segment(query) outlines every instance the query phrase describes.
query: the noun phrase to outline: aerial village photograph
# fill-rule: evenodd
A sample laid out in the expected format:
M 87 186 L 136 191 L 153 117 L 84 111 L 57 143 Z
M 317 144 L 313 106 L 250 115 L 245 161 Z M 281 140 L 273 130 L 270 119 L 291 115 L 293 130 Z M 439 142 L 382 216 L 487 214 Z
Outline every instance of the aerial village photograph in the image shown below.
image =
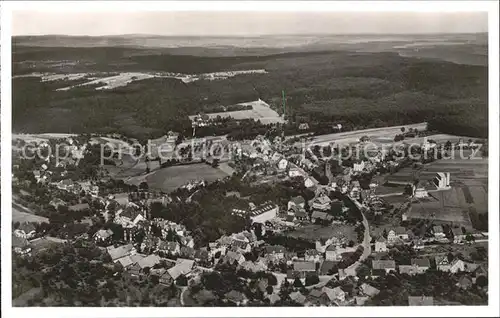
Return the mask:
M 488 109 L 488 12 L 373 12 L 113 11 L 91 12 L 35 10 L 11 10 L 12 132 L 11 145 L 12 211 L 11 252 L 12 307 L 246 307 L 487 306 L 496 300 L 489 298 L 489 252 L 489 248 L 488 169 L 489 142 Z M 10 173 L 2 167 L 2 177 Z

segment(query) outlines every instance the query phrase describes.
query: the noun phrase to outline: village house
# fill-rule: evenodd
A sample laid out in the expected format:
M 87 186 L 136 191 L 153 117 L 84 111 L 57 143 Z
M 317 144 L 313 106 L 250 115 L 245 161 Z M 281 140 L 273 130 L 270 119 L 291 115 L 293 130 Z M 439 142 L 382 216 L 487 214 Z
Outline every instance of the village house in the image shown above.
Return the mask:
M 159 263 L 160 263 L 161 259 L 160 257 L 154 254 L 151 254 L 147 256 L 138 261 L 137 263 L 141 269 L 142 270 L 144 270 L 146 268 L 151 268 L 155 265 Z
M 293 263 L 293 270 L 296 271 L 306 273 L 316 272 L 316 266 L 314 262 L 302 261 L 296 261 L 294 262 Z
M 241 268 L 250 272 L 252 272 L 256 273 L 262 271 L 266 271 L 268 267 L 267 266 L 265 262 L 261 259 L 260 259 L 255 262 L 247 261 L 245 261 L 239 265 L 239 268 Z
M 141 277 L 143 273 L 142 268 L 138 265 L 140 264 L 136 263 L 128 267 L 127 271 L 132 278 L 137 278 Z
M 409 306 L 432 306 L 434 305 L 434 301 L 432 296 L 409 296 L 408 298 L 408 302 Z
M 295 207 L 304 208 L 305 206 L 305 199 L 301 196 L 295 196 L 297 197 L 293 197 L 289 202 L 288 200 L 288 207 L 287 205 L 288 210 L 295 206 Z
M 309 127 L 308 123 L 300 123 L 298 129 L 301 130 L 308 130 L 309 128 Z
M 284 170 L 286 169 L 288 165 L 288 161 L 287 160 L 283 158 L 284 159 L 279 160 L 278 165 L 278 169 L 280 170 Z
M 302 305 L 305 304 L 306 300 L 306 298 L 303 294 L 298 291 L 297 291 L 289 294 L 290 299 L 295 302 Z
M 435 226 L 434 225 L 432 229 L 433 233 L 433 234 L 436 239 L 444 239 L 446 236 L 443 230 L 443 227 L 439 225 Z
M 101 229 L 94 234 L 93 238 L 96 243 L 105 243 L 110 242 L 114 233 L 113 232 L 111 229 L 105 229 L 107 230 Z
M 338 270 L 338 279 L 341 281 L 351 277 L 357 277 L 357 273 L 355 268 L 353 267 L 346 267 L 348 268 Z
M 451 262 L 449 261 L 447 256 L 446 255 L 444 256 L 436 256 L 435 259 L 437 269 L 441 271 L 447 271 L 452 273 L 456 273 L 460 271 L 465 271 L 467 266 L 466 267 L 466 263 L 462 260 L 458 258 L 454 258 Z
M 225 294 L 225 296 L 226 300 L 238 306 L 243 306 L 247 304 L 248 300 L 248 298 L 242 293 L 235 290 L 231 290 L 231 291 Z
M 368 302 L 369 298 L 368 296 L 355 296 L 355 302 L 356 306 L 363 306 L 366 302 L 367 300 Z
M 421 258 L 419 259 L 412 259 L 411 261 L 411 265 L 415 267 L 418 274 L 423 273 L 429 269 L 430 267 L 430 263 L 429 259 L 425 258 Z
M 365 168 L 365 161 L 360 161 L 358 162 L 353 164 L 353 171 L 356 172 L 362 172 Z
M 328 296 L 331 301 L 341 302 L 341 303 L 346 301 L 346 293 L 342 290 L 340 286 L 338 286 L 332 289 L 325 287 L 323 287 L 323 290 Z
M 451 263 L 448 258 L 447 255 L 437 255 L 439 256 L 435 256 L 435 260 L 436 268 L 441 271 L 450 271 L 451 265 Z
M 412 259 L 410 265 L 403 264 L 399 264 L 398 268 L 400 274 L 404 274 L 413 275 L 424 273 L 430 267 L 430 263 L 428 259 Z
M 332 261 L 327 260 L 323 261 L 320 267 L 319 273 L 321 274 L 319 275 L 329 275 L 330 273 L 338 263 L 333 261 Z
M 174 280 L 168 271 L 168 270 L 162 275 L 161 275 L 159 279 L 159 283 L 163 285 L 168 286 L 172 285 L 174 282 Z
M 394 260 L 373 260 L 372 263 L 372 269 L 375 271 L 382 270 L 388 273 L 391 271 L 395 271 L 396 269 L 396 265 Z
M 113 246 L 107 247 L 107 251 L 111 258 L 113 262 L 116 262 L 118 259 L 128 255 L 132 255 L 136 254 L 136 251 L 132 244 L 128 244 L 116 247 Z
M 36 235 L 36 228 L 34 224 L 28 222 L 24 222 L 20 224 L 18 228 L 13 231 L 14 235 L 28 240 L 32 238 Z
M 304 182 L 304 186 L 309 189 L 311 189 L 315 187 L 315 183 L 310 176 L 309 178 L 307 178 Z
M 168 241 L 160 240 L 157 247 L 158 252 L 162 252 L 166 254 L 173 255 L 178 255 L 180 252 L 180 244 L 177 242 L 172 242 Z
M 309 249 L 305 251 L 305 253 L 304 260 L 307 261 L 318 263 L 322 261 L 324 256 L 315 249 Z
M 286 220 L 289 222 L 303 221 L 307 221 L 308 217 L 308 215 L 304 208 L 301 208 L 297 206 L 292 206 L 287 212 Z
M 331 302 L 328 296 L 322 289 L 318 288 L 314 288 L 314 289 L 310 291 L 308 296 L 307 298 L 311 303 L 312 305 L 319 306 L 328 306 L 332 303 Z
M 87 203 L 79 203 L 81 204 L 76 204 L 68 207 L 68 210 L 73 212 L 80 211 L 88 210 L 90 209 L 90 205 Z
M 330 205 L 331 201 L 331 200 L 328 196 L 323 194 L 309 201 L 309 206 L 314 210 L 325 211 L 329 211 L 331 207 Z
M 13 234 L 12 235 L 12 240 L 11 245 L 12 243 L 12 248 L 16 254 L 22 255 L 26 255 L 30 253 L 31 251 L 31 246 L 30 248 L 29 243 L 25 238 L 17 236 Z
M 209 252 L 208 251 L 206 247 L 203 248 L 197 249 L 196 248 L 194 255 L 194 257 L 195 261 L 200 262 L 208 261 L 210 258 Z
M 387 252 L 387 241 L 382 235 L 380 236 L 379 236 L 375 242 L 375 252 Z
M 366 283 L 363 283 L 360 287 L 360 292 L 365 295 L 371 297 L 373 297 L 380 293 L 380 290 Z
M 194 263 L 194 261 L 178 259 L 176 265 L 168 269 L 167 268 L 167 273 L 174 282 L 176 281 L 179 276 L 184 275 L 188 275 L 192 270 Z M 166 280 L 169 281 L 169 277 L 165 277 Z
M 295 168 L 293 168 L 288 170 L 288 176 L 291 178 L 298 177 L 302 176 L 302 174 L 300 170 Z
M 115 262 L 115 263 L 119 263 L 124 269 L 128 270 L 131 266 L 135 264 L 145 257 L 145 255 L 141 254 L 134 254 L 132 255 L 127 255 L 117 259 Z
M 334 261 L 338 261 L 342 260 L 342 254 L 344 253 L 348 253 L 356 251 L 356 247 L 346 247 L 344 248 L 339 246 L 335 244 L 332 244 L 326 248 L 325 256 L 326 260 Z
M 181 246 L 180 251 L 180 256 L 189 259 L 194 259 L 195 250 L 193 248 L 186 246 Z
M 297 278 L 302 282 L 300 283 L 305 284 L 306 274 L 305 272 L 295 271 L 291 269 L 290 268 L 287 272 L 287 278 L 286 276 L 287 281 L 289 284 L 293 284 L 296 278 L 297 280 Z
M 78 191 L 80 187 L 75 185 L 75 182 L 70 179 L 64 179 L 54 185 L 58 188 L 58 189 L 69 192 Z
M 473 279 L 468 275 L 462 275 L 459 279 L 459 280 L 456 284 L 458 287 L 465 290 L 471 288 L 473 284 Z
M 402 241 L 405 241 L 409 239 L 409 235 L 404 227 L 397 227 L 393 229 L 392 229 L 388 232 L 387 241 L 390 244 L 394 244 L 398 243 Z
M 266 246 L 265 249 L 265 255 L 272 255 L 276 257 L 276 258 L 280 260 L 284 258 L 286 250 L 284 246 L 278 245 L 274 245 L 270 246 Z
M 269 301 L 271 305 L 273 305 L 277 302 L 281 300 L 280 296 L 278 294 L 272 293 L 274 294 L 271 294 L 265 297 L 269 300 Z
M 245 257 L 240 253 L 232 251 L 228 251 L 221 261 L 224 263 L 233 264 L 237 263 L 238 264 L 242 264 L 244 261 L 245 263 Z
M 333 216 L 325 212 L 316 211 L 312 211 L 314 212 L 311 215 L 311 222 L 314 223 L 321 221 L 322 222 L 330 222 L 333 220 Z
M 57 198 L 53 198 L 48 204 L 52 206 L 57 210 L 59 206 L 67 206 L 67 203 L 61 199 Z
M 463 232 L 461 228 L 452 228 L 453 239 L 453 243 L 458 244 L 459 244 L 464 242 L 466 238 L 466 234 L 463 234 Z

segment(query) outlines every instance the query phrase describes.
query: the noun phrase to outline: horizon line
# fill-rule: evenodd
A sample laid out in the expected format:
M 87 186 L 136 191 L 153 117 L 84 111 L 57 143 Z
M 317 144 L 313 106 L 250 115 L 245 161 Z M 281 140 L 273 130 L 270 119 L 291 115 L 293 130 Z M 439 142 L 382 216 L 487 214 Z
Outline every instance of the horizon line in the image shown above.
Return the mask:
M 185 34 L 171 35 L 165 34 L 143 33 L 134 33 L 112 34 L 95 35 L 77 34 L 25 34 L 11 35 L 11 37 L 46 37 L 50 36 L 73 37 L 114 37 L 137 36 L 167 37 L 224 37 L 228 38 L 235 37 L 252 37 L 275 36 L 357 36 L 355 35 L 361 36 L 365 35 L 374 36 L 378 35 L 381 36 L 392 36 L 415 35 L 457 35 L 488 34 L 488 31 L 478 31 L 476 32 L 434 32 L 412 33 L 371 33 L 367 32 L 359 33 L 280 33 L 258 34 L 219 34 L 208 35 L 198 34 Z

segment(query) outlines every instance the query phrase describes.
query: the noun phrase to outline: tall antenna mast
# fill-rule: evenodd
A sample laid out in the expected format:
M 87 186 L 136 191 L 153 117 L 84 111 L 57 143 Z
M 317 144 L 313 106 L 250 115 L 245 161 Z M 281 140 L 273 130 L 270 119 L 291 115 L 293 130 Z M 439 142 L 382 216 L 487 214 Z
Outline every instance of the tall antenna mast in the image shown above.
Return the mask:
M 282 127 L 282 141 L 284 141 L 285 137 L 285 130 L 286 112 L 286 103 L 285 92 L 286 91 L 282 90 L 282 99 L 283 113 L 283 117 L 284 121 Z
M 285 120 L 286 116 L 286 105 L 285 92 L 286 91 L 282 90 L 282 99 L 283 113 L 283 117 Z

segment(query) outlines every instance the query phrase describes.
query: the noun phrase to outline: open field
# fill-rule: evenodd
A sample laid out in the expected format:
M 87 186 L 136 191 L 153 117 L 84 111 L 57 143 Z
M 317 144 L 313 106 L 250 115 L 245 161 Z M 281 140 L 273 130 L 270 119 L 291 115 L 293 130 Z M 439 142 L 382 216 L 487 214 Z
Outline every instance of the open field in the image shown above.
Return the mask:
M 223 118 L 227 117 L 231 117 L 236 120 L 251 119 L 260 120 L 262 124 L 283 123 L 284 119 L 274 110 L 265 102 L 261 100 L 251 102 L 239 103 L 237 104 L 246 106 L 251 105 L 253 109 L 249 110 L 244 110 L 224 112 L 206 114 L 210 119 L 214 119 L 219 116 Z M 196 116 L 189 116 L 192 121 Z
M 430 181 L 435 177 L 438 172 L 449 172 L 451 189 L 442 191 L 429 191 L 430 198 L 419 199 L 418 202 L 414 202 L 408 216 L 411 218 L 433 218 L 440 221 L 460 223 L 467 226 L 471 225 L 470 213 L 475 214 L 483 214 L 488 212 L 488 158 L 478 159 L 462 159 L 457 153 L 455 158 L 438 160 L 424 165 L 417 170 L 409 166 L 388 177 L 399 181 L 411 183 L 414 177 L 422 181 Z M 377 191 L 384 189 L 390 191 L 393 187 L 378 187 Z M 464 151 L 465 158 L 472 152 Z
M 258 70 L 249 70 L 222 72 L 218 72 L 190 75 L 192 74 L 170 73 L 158 72 L 152 73 L 132 72 L 128 72 L 110 75 L 109 73 L 33 73 L 13 76 L 13 78 L 25 78 L 29 77 L 40 78 L 41 82 L 67 81 L 68 82 L 77 81 L 81 83 L 69 86 L 58 88 L 55 91 L 66 91 L 76 87 L 92 85 L 97 85 L 96 90 L 107 90 L 125 86 L 135 81 L 139 81 L 152 78 L 172 78 L 177 79 L 185 83 L 189 83 L 201 80 L 218 80 L 225 79 L 239 75 L 248 74 L 266 74 L 265 70 L 262 69 Z
M 296 238 L 300 238 L 312 241 L 319 239 L 328 239 L 332 237 L 345 237 L 347 241 L 351 240 L 355 242 L 357 241 L 357 236 L 353 226 L 342 224 L 333 224 L 327 227 L 319 225 L 311 224 L 298 228 L 291 232 L 287 233 L 287 235 Z
M 181 166 L 176 166 L 160 169 L 146 176 L 145 178 L 150 188 L 162 190 L 168 192 L 172 191 L 185 184 L 188 182 L 193 181 L 205 180 L 208 182 L 212 182 L 227 176 L 228 175 L 219 169 L 214 168 L 204 163 L 200 164 L 196 164 Z
M 387 143 L 387 139 L 384 139 L 389 137 L 393 139 L 396 134 L 401 134 L 401 129 L 403 126 L 407 130 L 410 128 L 421 130 L 426 130 L 428 124 L 424 123 L 415 124 L 400 126 L 395 126 L 380 128 L 376 128 L 360 130 L 349 132 L 344 132 L 325 135 L 316 136 L 312 138 L 311 143 L 313 145 L 327 145 L 332 142 L 342 144 L 347 144 L 354 143 L 358 142 L 361 137 L 366 136 L 374 140 L 381 139 L 381 143 Z
M 19 139 L 23 140 L 26 142 L 38 142 L 47 141 L 50 139 L 68 138 L 77 136 L 77 134 L 57 133 L 52 133 L 30 134 L 23 134 L 13 133 L 12 136 L 12 140 Z
M 27 222 L 44 223 L 42 222 L 49 223 L 49 219 L 44 217 L 39 216 L 34 214 L 22 211 L 17 207 L 13 205 L 12 208 L 12 222 L 21 222 L 19 223 Z
M 412 167 L 406 167 L 391 175 L 386 175 L 385 177 L 395 180 L 409 182 L 413 181 L 413 174 L 420 180 L 430 180 L 435 177 L 436 173 L 441 172 L 450 172 L 451 183 L 459 182 L 473 186 L 487 186 L 488 166 L 488 158 L 466 159 L 472 152 L 469 150 L 464 150 L 462 159 L 458 150 L 455 151 L 450 154 L 455 156 L 449 159 L 444 158 L 424 165 L 419 169 L 415 169 Z
M 445 222 L 450 222 L 462 224 L 464 226 L 472 226 L 469 216 L 468 206 L 463 195 L 461 188 L 457 187 L 453 187 L 449 190 L 430 192 L 430 198 L 417 199 L 417 201 L 413 202 L 408 214 L 408 218 L 425 219 L 432 219 Z

